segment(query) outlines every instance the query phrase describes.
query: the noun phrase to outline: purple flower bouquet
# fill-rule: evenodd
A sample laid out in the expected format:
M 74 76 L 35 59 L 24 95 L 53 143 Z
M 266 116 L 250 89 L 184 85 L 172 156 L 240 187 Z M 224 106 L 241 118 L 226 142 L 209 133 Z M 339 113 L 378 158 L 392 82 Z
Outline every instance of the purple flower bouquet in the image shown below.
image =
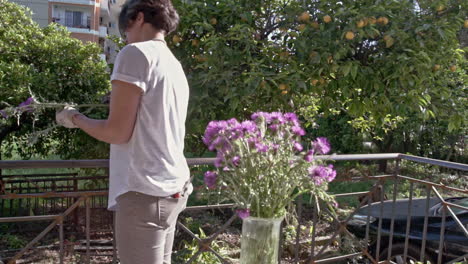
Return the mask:
M 204 180 L 209 189 L 219 188 L 223 195 L 236 203 L 238 215 L 243 219 L 249 216 L 263 218 L 282 218 L 286 213 L 286 207 L 299 195 L 303 193 L 310 193 L 322 201 L 332 204 L 334 199 L 326 193 L 328 183 L 336 178 L 336 172 L 331 165 L 325 166 L 323 159 L 315 159 L 315 155 L 327 154 L 330 150 L 330 144 L 326 138 L 320 137 L 309 143 L 306 150 L 300 138 L 305 135 L 305 131 L 301 126 L 295 113 L 267 112 L 257 112 L 252 115 L 250 120 L 240 122 L 234 118 L 226 121 L 211 121 L 206 128 L 203 140 L 210 151 L 216 151 L 217 155 L 215 162 L 216 170 L 206 172 Z

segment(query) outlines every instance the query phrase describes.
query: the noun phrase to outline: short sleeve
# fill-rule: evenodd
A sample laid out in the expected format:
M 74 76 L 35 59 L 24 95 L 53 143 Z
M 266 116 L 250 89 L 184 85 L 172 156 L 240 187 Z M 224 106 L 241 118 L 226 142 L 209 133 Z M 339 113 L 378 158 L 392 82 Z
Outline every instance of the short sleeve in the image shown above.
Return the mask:
M 131 45 L 127 45 L 120 51 L 116 58 L 113 71 L 111 77 L 111 81 L 117 80 L 133 84 L 141 88 L 145 93 L 147 89 L 147 84 L 149 76 L 149 63 L 147 58 L 139 48 L 135 46 Z

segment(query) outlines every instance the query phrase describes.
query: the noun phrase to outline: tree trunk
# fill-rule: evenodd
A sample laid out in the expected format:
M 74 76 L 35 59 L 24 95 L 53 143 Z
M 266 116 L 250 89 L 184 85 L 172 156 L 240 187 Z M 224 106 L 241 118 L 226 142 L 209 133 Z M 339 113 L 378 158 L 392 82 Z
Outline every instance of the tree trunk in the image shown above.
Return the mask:
M 391 133 L 387 134 L 383 141 L 374 141 L 377 148 L 378 153 L 390 153 L 392 149 L 393 139 L 393 134 L 389 134 Z M 386 173 L 387 169 L 387 160 L 379 160 L 378 163 L 379 167 L 379 171 L 383 173 Z

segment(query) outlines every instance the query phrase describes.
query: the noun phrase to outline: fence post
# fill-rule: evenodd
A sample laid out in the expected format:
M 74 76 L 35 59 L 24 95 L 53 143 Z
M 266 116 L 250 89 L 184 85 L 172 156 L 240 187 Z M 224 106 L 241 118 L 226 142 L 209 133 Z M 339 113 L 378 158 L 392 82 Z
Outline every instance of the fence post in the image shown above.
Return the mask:
M 73 221 L 75 229 L 75 231 L 78 231 L 79 224 L 79 220 L 78 213 L 79 208 L 73 212 Z M 78 182 L 76 178 L 76 174 L 74 174 L 73 177 L 73 191 L 76 192 L 78 191 Z M 77 203 L 76 202 L 78 198 L 76 197 L 73 198 L 73 203 Z
M 87 197 L 85 198 L 86 210 L 86 263 L 89 264 L 90 262 L 90 204 L 89 197 Z

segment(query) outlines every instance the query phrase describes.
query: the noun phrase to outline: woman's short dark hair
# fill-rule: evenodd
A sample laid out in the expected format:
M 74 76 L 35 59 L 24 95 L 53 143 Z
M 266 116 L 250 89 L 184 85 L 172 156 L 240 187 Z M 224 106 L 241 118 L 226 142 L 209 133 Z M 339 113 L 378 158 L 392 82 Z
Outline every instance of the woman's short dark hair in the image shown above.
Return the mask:
M 124 36 L 124 32 L 130 25 L 131 21 L 136 19 L 139 12 L 144 13 L 144 22 L 149 23 L 156 29 L 162 31 L 166 34 L 169 34 L 177 28 L 179 21 L 179 16 L 172 3 L 171 0 L 127 0 L 123 6 L 119 16 L 119 29 L 122 36 Z

